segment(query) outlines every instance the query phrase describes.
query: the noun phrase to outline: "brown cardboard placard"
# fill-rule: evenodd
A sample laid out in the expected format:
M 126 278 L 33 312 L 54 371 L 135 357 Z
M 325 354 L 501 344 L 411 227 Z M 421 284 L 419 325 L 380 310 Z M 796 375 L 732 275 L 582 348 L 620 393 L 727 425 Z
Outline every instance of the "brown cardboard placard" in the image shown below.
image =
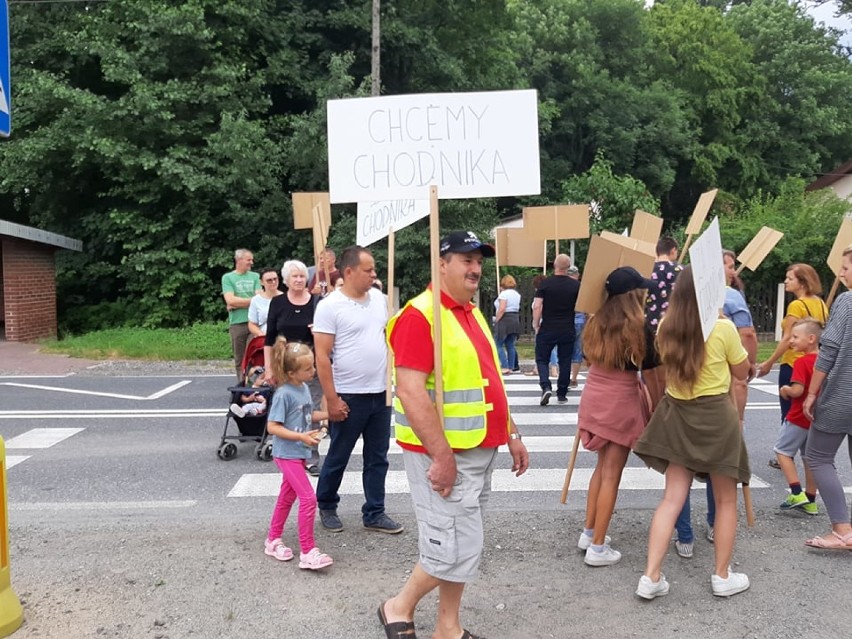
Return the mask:
M 522 227 L 513 228 L 509 227 L 495 228 L 495 247 L 501 266 L 512 266 L 541 267 L 543 258 L 544 241 L 538 240 L 529 240 Z
M 700 197 L 695 207 L 686 229 L 686 235 L 696 235 L 700 233 L 703 224 L 716 196 L 718 189 L 713 190 L 703 193 Z
M 656 243 L 652 243 L 633 237 L 628 237 L 608 231 L 602 231 L 600 235 L 605 239 L 614 242 L 631 249 L 638 251 L 656 258 Z
M 842 221 L 837 235 L 831 250 L 827 259 L 827 264 L 837 278 L 838 277 L 841 264 L 843 251 L 852 244 L 852 218 L 848 214 Z
M 633 221 L 630 233 L 630 237 L 638 239 L 653 244 L 656 248 L 656 244 L 660 237 L 663 224 L 663 218 L 638 209 L 635 209 Z
M 581 284 L 575 310 L 591 314 L 597 312 L 603 304 L 606 298 L 604 285 L 607 277 L 613 270 L 622 266 L 631 266 L 645 277 L 650 277 L 656 257 L 598 236 L 593 236 L 590 243 L 589 250 L 582 276 Z
M 292 195 L 294 229 L 305 229 L 314 227 L 313 207 L 318 204 L 322 204 L 324 226 L 327 230 L 331 225 L 331 214 L 329 194 L 326 192 L 294 192 Z
M 767 226 L 763 226 L 745 248 L 738 254 L 738 261 L 745 267 L 754 272 L 785 234 Z
M 578 205 L 559 205 L 532 207 L 523 208 L 524 231 L 529 240 L 561 240 L 587 238 L 590 234 L 589 223 L 589 204 L 580 204 Z
M 326 248 L 328 240 L 329 227 L 325 224 L 322 213 L 329 209 L 320 202 L 315 205 L 312 210 L 312 233 L 315 264 L 319 265 L 319 257 L 321 252 Z

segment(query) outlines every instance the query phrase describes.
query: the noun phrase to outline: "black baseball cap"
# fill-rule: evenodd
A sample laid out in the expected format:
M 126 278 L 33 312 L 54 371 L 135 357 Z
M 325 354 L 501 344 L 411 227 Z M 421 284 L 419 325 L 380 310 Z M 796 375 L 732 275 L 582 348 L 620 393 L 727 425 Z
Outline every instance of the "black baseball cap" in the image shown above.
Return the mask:
M 440 255 L 443 256 L 448 253 L 467 253 L 478 250 L 481 252 L 484 257 L 494 257 L 495 253 L 495 249 L 492 245 L 481 242 L 477 236 L 472 231 L 456 231 L 448 235 L 441 240 L 440 247 Z
M 643 277 L 634 267 L 625 266 L 614 270 L 608 276 L 605 283 L 605 289 L 609 295 L 620 295 L 638 289 L 651 289 L 655 287 L 655 283 L 651 280 Z

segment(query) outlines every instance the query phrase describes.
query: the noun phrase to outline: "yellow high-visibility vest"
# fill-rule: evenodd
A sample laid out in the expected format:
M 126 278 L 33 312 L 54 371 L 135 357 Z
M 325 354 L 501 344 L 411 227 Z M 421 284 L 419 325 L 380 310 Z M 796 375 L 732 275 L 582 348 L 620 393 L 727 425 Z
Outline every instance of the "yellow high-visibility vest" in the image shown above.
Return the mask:
M 482 375 L 477 351 L 451 310 L 441 305 L 442 339 L 441 349 L 443 363 L 444 432 L 451 449 L 474 449 L 485 439 L 487 414 L 494 406 L 485 402 L 484 388 L 489 383 Z M 422 446 L 421 442 L 410 426 L 400 400 L 395 397 L 393 401 L 396 439 L 401 443 Z M 433 292 L 428 289 L 407 303 L 405 307 L 388 322 L 387 333 L 388 339 L 400 315 L 410 306 L 418 309 L 433 327 Z M 484 335 L 489 336 L 490 330 L 480 310 L 474 307 L 473 314 Z M 493 340 L 488 339 L 496 369 L 500 369 L 499 358 Z M 434 400 L 434 370 L 427 378 L 426 388 Z

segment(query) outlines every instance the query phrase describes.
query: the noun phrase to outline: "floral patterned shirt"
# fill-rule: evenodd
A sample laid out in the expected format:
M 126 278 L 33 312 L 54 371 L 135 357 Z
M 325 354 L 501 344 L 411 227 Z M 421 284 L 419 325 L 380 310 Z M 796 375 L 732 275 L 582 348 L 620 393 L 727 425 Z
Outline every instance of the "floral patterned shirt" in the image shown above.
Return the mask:
M 645 311 L 646 321 L 655 335 L 660 321 L 665 314 L 677 275 L 683 270 L 683 265 L 665 260 L 655 262 L 650 279 L 656 283 L 656 288 L 649 290 L 646 300 Z

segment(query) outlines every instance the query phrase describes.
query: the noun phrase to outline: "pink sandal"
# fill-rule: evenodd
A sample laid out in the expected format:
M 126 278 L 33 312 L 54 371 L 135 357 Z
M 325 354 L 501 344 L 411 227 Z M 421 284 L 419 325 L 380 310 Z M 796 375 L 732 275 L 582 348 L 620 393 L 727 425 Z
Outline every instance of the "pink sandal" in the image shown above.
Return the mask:
M 814 537 L 805 541 L 805 545 L 809 547 L 821 549 L 844 550 L 852 550 L 852 532 L 842 535 L 832 530 L 830 535 Z

